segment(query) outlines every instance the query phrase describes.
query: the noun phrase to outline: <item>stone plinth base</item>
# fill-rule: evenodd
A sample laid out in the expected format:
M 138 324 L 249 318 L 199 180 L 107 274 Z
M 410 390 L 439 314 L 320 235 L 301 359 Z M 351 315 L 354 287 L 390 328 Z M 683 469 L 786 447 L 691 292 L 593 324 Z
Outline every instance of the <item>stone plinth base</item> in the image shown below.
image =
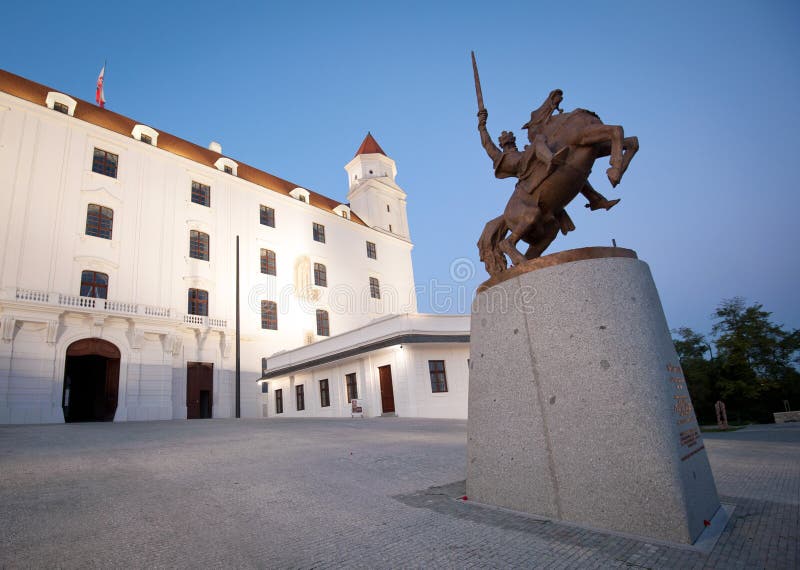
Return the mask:
M 721 506 L 697 423 L 649 267 L 627 249 L 605 256 L 600 247 L 556 254 L 569 261 L 551 266 L 545 258 L 530 262 L 534 269 L 489 286 L 477 295 L 472 310 L 468 435 L 467 495 L 472 500 L 565 521 L 681 543 L 693 543 Z

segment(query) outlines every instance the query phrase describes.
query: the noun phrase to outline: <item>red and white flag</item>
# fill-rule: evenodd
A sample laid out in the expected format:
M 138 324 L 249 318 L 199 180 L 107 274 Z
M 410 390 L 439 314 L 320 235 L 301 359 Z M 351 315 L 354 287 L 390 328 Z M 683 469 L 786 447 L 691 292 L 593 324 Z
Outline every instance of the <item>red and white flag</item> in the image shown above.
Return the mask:
M 96 89 L 96 103 L 102 108 L 104 108 L 105 101 L 103 84 L 104 80 L 105 64 L 101 70 L 97 80 Z

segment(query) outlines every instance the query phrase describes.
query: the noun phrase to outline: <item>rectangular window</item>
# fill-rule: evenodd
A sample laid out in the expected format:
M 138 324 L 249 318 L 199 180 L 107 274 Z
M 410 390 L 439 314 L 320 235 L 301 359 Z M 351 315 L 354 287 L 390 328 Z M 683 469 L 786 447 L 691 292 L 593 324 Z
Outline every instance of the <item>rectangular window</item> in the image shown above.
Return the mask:
M 208 291 L 197 289 L 188 289 L 188 314 L 202 316 L 208 316 Z
M 209 259 L 209 248 L 210 239 L 208 234 L 194 230 L 190 230 L 190 257 L 197 259 L 208 261 Z
M 275 211 L 273 208 L 262 205 L 260 207 L 260 224 L 264 225 L 275 228 Z
M 82 271 L 81 277 L 80 296 L 107 299 L 108 279 L 108 274 L 88 270 L 86 271 Z
M 346 375 L 346 384 L 347 398 L 349 404 L 353 399 L 358 399 L 358 390 L 356 377 L 356 373 L 351 373 Z
M 68 106 L 62 103 L 58 102 L 54 102 L 54 104 L 53 109 L 58 112 L 66 114 L 69 114 L 69 110 Z
M 296 410 L 300 411 L 304 410 L 304 385 L 300 384 L 295 387 L 296 391 Z
M 210 207 L 210 186 L 194 181 L 192 181 L 191 194 L 191 200 L 192 202 L 203 206 Z
M 261 393 L 265 394 L 268 393 L 268 382 L 262 382 L 261 385 Z
M 326 243 L 325 234 L 325 228 L 323 224 L 313 223 L 313 240 L 322 243 Z
M 314 263 L 314 285 L 321 287 L 327 287 L 327 276 L 326 265 L 318 263 Z
M 144 143 L 151 145 L 152 145 L 152 138 L 148 135 L 142 133 L 140 136 L 139 140 Z
M 320 399 L 321 407 L 330 407 L 329 384 L 328 379 L 323 379 L 319 381 Z
M 368 258 L 373 259 L 377 259 L 376 247 L 375 243 L 367 241 L 366 244 L 367 254 Z
M 282 389 L 275 389 L 275 396 L 276 414 L 279 414 L 283 413 L 283 404 Z
M 431 384 L 432 393 L 448 392 L 445 368 L 445 360 L 429 360 L 429 369 Z
M 225 173 L 229 174 L 233 174 L 233 170 L 231 166 L 225 165 L 224 165 L 223 169 Z
M 260 251 L 260 270 L 262 274 L 272 275 L 275 276 L 276 274 L 276 257 L 274 251 L 262 248 Z
M 380 299 L 380 290 L 379 279 L 372 277 L 369 278 L 370 292 L 370 297 L 376 299 Z
M 118 155 L 105 151 L 101 149 L 95 148 L 93 158 L 92 171 L 101 174 L 115 178 L 117 177 L 118 159 Z
M 317 331 L 317 335 L 322 336 L 330 336 L 329 323 L 329 319 L 327 310 L 316 310 Z
M 112 239 L 113 219 L 113 209 L 90 203 L 87 208 L 86 228 L 85 231 L 86 235 L 98 237 L 105 239 Z
M 277 305 L 274 301 L 262 300 L 261 303 L 261 328 L 269 330 L 278 330 L 278 324 Z

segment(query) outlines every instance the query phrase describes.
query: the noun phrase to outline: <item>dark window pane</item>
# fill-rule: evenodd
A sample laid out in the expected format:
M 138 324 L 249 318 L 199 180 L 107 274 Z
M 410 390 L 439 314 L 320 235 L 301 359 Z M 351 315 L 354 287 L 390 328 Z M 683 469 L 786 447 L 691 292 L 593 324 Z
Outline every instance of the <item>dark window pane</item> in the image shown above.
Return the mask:
M 222 168 L 224 168 L 224 172 L 228 174 L 233 174 L 233 170 L 231 166 L 226 165 Z
M 295 387 L 296 389 L 296 407 L 298 411 L 304 410 L 304 385 L 299 385 Z
M 370 290 L 370 294 L 372 298 L 376 299 L 380 299 L 380 287 L 378 278 L 371 277 L 369 278 Z
M 323 224 L 313 223 L 313 239 L 318 242 L 325 243 L 325 228 Z
M 260 253 L 260 269 L 261 273 L 271 275 L 276 275 L 276 260 L 275 253 L 270 250 L 261 248 Z
M 144 134 L 140 134 L 140 141 L 147 144 L 151 144 L 152 146 L 152 138 L 148 135 Z
M 276 389 L 275 392 L 276 414 L 279 414 L 283 413 L 283 404 L 282 389 Z
M 271 227 L 275 227 L 275 213 L 274 209 L 263 205 L 260 205 L 260 223 L 267 226 Z
M 429 360 L 429 371 L 430 375 L 432 392 L 448 392 L 446 377 L 445 366 L 444 360 Z
M 193 315 L 208 316 L 208 292 L 204 290 L 194 289 L 188 289 L 188 313 Z
M 82 271 L 81 277 L 80 296 L 100 298 L 107 299 L 108 278 L 108 274 L 88 270 L 86 271 Z
M 314 263 L 314 285 L 322 287 L 327 287 L 327 278 L 326 265 L 318 263 Z
M 118 155 L 96 148 L 94 150 L 92 170 L 97 173 L 116 178 L 117 177 Z
M 261 325 L 262 329 L 277 330 L 278 328 L 277 303 L 270 301 L 262 300 L 261 305 Z
M 85 233 L 88 235 L 98 237 L 105 239 L 112 239 L 113 217 L 113 209 L 90 203 L 87 208 L 86 228 Z
M 316 310 L 317 330 L 317 335 L 322 336 L 330 336 L 329 323 L 328 312 L 323 310 Z
M 375 243 L 367 241 L 366 243 L 367 253 L 368 258 L 375 259 L 377 259 L 376 247 Z
M 321 407 L 330 407 L 329 383 L 327 378 L 319 381 L 320 391 L 320 399 Z
M 192 182 L 191 197 L 191 202 L 210 207 L 210 186 L 194 181 Z
M 54 105 L 53 109 L 58 112 L 66 114 L 70 113 L 69 112 L 69 110 L 68 106 L 64 104 L 59 102 L 55 102 Z
M 209 259 L 209 243 L 210 239 L 208 234 L 194 230 L 190 230 L 190 257 L 197 259 L 208 261 Z

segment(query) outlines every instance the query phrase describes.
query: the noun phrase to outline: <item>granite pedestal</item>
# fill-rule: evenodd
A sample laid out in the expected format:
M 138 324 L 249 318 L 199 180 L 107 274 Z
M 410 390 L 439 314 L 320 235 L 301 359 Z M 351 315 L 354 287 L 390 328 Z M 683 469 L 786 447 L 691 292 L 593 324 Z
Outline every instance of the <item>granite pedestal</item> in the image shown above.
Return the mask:
M 475 298 L 472 311 L 469 397 L 467 494 L 470 500 L 578 524 L 680 543 L 693 543 L 721 506 L 690 399 L 649 267 L 632 251 L 619 248 L 584 248 L 541 257 L 513 269 L 505 280 L 489 280 Z

